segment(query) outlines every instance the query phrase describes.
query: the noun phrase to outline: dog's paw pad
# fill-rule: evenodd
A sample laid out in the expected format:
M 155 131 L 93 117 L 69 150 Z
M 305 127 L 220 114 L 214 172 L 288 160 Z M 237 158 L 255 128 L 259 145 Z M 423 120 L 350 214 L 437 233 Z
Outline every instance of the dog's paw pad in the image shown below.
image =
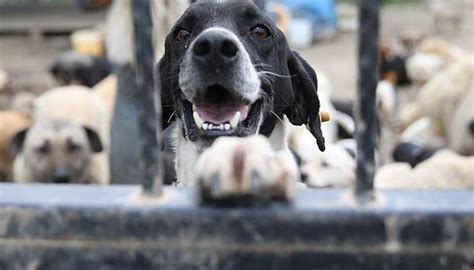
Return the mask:
M 298 169 L 292 155 L 286 151 L 274 151 L 266 138 L 262 136 L 254 136 L 243 138 L 221 137 L 213 145 L 201 155 L 197 165 L 197 174 L 203 202 L 219 201 L 240 202 L 246 201 L 250 202 L 291 201 L 295 195 L 296 185 L 299 178 Z

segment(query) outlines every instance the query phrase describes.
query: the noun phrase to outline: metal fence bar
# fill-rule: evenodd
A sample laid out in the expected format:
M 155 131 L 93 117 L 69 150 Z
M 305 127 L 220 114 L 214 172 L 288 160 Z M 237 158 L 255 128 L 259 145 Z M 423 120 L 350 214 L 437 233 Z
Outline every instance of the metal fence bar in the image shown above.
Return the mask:
M 140 119 L 140 134 L 143 140 L 142 159 L 140 166 L 144 172 L 144 178 L 142 184 L 145 190 L 155 195 L 160 193 L 162 184 L 161 181 L 161 167 L 158 139 L 162 137 L 157 135 L 157 130 L 161 131 L 161 126 L 158 108 L 155 104 L 154 69 L 154 55 L 152 31 L 153 27 L 150 8 L 150 0 L 133 0 L 133 14 L 135 45 L 136 73 L 136 82 L 142 105 Z
M 379 29 L 379 0 L 360 0 L 359 7 L 359 21 L 358 52 L 359 58 L 358 99 L 356 103 L 355 111 L 357 126 L 356 141 L 357 139 L 357 167 L 356 171 L 357 177 L 355 188 L 355 196 L 360 199 L 372 197 L 373 187 L 373 181 L 376 168 L 375 161 L 376 122 L 376 104 L 377 68 Z

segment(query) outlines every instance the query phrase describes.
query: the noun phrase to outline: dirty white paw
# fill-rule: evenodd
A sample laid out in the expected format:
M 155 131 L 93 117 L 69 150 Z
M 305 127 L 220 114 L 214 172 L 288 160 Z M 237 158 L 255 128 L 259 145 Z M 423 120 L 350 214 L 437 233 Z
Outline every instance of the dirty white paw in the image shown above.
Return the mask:
M 266 202 L 273 200 L 284 201 L 291 201 L 294 197 L 297 183 L 299 176 L 297 165 L 289 151 L 274 151 L 266 138 L 262 136 L 253 136 L 244 138 L 226 137 L 221 137 L 208 149 L 199 158 L 197 166 L 197 175 L 203 202 L 222 201 L 239 202 L 237 201 Z

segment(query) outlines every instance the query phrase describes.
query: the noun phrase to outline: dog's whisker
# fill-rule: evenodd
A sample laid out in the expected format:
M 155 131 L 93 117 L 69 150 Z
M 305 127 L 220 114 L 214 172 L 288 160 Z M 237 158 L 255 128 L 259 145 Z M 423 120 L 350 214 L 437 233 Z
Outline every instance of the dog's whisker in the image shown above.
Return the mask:
M 262 74 L 262 76 L 260 76 L 260 81 L 261 79 L 262 83 L 264 82 L 270 85 L 274 82 L 274 79 L 267 76 L 264 75 L 266 74 Z
M 176 113 L 176 111 L 174 111 L 171 115 L 167 121 L 167 123 L 170 123 L 172 119 Z
M 271 113 L 276 117 L 277 117 L 278 120 L 283 124 L 284 124 L 284 122 L 272 109 Z
M 296 76 L 297 75 L 283 75 L 275 73 L 268 71 L 258 71 L 257 73 L 261 74 L 270 75 L 282 78 L 292 78 Z

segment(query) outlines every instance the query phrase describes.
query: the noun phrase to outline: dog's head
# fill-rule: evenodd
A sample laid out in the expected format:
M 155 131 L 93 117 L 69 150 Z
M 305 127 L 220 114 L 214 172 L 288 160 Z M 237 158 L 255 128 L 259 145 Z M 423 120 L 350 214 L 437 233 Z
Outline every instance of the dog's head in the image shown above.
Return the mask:
M 67 122 L 56 121 L 35 123 L 30 127 L 17 133 L 13 139 L 11 145 L 11 151 L 13 156 L 21 153 L 23 160 L 23 168 L 30 177 L 36 182 L 65 183 L 87 183 L 91 181 L 89 173 L 89 167 L 93 153 L 101 152 L 103 147 L 100 139 L 98 135 L 94 130 L 80 125 Z
M 50 71 L 57 81 L 62 85 L 78 84 L 90 87 L 94 86 L 111 73 L 111 65 L 107 59 L 101 58 L 96 58 L 89 55 L 73 52 L 66 52 L 59 55 L 54 61 L 50 69 Z
M 294 125 L 307 125 L 317 141 L 320 149 L 324 151 L 324 143 L 319 116 L 319 102 L 317 94 L 317 77 L 310 65 L 295 52 L 290 50 L 284 35 L 270 18 L 251 1 L 226 1 L 207 0 L 194 3 L 178 21 L 166 39 L 165 54 L 159 64 L 163 113 L 163 124 L 166 128 L 177 115 L 184 123 L 184 134 L 190 141 L 203 140 L 212 140 L 219 136 L 246 136 L 259 133 L 269 136 L 277 123 L 285 114 Z

